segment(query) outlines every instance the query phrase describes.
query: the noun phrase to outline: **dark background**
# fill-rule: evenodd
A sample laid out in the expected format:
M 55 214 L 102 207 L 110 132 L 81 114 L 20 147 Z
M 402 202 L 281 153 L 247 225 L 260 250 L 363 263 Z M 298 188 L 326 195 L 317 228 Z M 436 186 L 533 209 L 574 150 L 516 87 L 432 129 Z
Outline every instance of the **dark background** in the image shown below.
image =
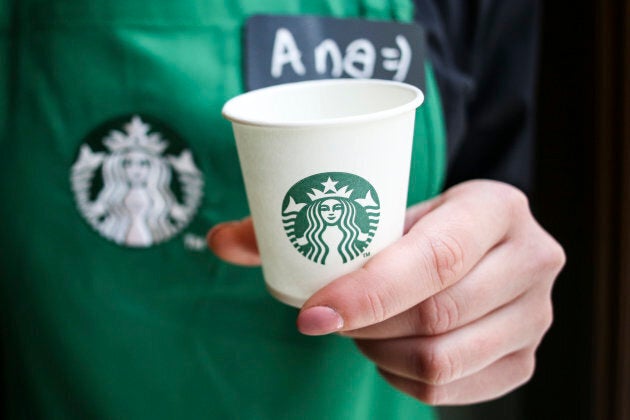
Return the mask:
M 444 420 L 467 419 L 521 419 L 525 420 L 564 419 L 579 420 L 596 418 L 594 394 L 595 372 L 594 324 L 595 312 L 595 257 L 594 240 L 595 234 L 596 108 L 598 101 L 597 30 L 601 24 L 595 1 L 576 0 L 571 2 L 542 1 L 543 10 L 540 43 L 535 184 L 531 200 L 532 210 L 539 221 L 563 246 L 567 255 L 567 264 L 558 278 L 553 292 L 554 308 L 554 323 L 539 349 L 535 376 L 526 386 L 499 400 L 470 407 L 441 409 Z
M 541 47 L 538 111 L 536 185 L 532 203 L 533 211 L 543 226 L 564 246 L 567 257 L 566 267 L 558 278 L 553 294 L 555 318 L 554 324 L 540 348 L 536 375 L 524 391 L 524 419 L 594 419 L 593 391 L 595 287 L 594 221 L 596 149 L 595 145 L 597 92 L 596 13 L 595 2 L 579 0 L 571 3 L 544 1 Z

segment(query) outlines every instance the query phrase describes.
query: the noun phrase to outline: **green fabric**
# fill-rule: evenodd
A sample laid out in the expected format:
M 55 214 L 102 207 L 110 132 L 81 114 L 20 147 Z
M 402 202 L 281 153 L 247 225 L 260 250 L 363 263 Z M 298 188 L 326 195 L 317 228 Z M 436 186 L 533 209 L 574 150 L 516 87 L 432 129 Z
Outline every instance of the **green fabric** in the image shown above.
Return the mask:
M 426 77 L 425 102 L 416 112 L 415 138 L 411 166 L 411 173 L 408 197 L 408 204 L 416 203 L 434 195 L 442 189 L 446 169 L 446 133 L 442 110 L 442 105 L 436 80 L 431 65 L 427 62 L 425 66 Z M 418 141 L 418 139 L 433 139 L 429 141 Z M 419 177 L 418 174 L 425 174 Z
M 11 28 L 10 24 L 11 18 L 12 7 L 10 0 L 0 0 L 0 64 L 0 92 L 7 92 L 9 85 L 9 75 L 11 67 L 8 64 L 11 59 L 9 52 L 9 39 Z M 0 148 L 4 143 L 6 136 L 5 132 L 8 116 L 8 107 L 9 95 L 0 95 Z
M 208 251 L 195 246 L 214 224 L 248 215 L 231 128 L 219 113 L 224 101 L 242 91 L 240 35 L 245 18 L 254 13 L 303 13 L 344 17 L 360 16 L 411 21 L 411 1 L 283 0 L 224 2 L 205 0 L 172 1 L 118 0 L 57 0 L 53 2 L 18 0 L 16 21 L 10 22 L 6 0 L 0 0 L 0 56 L 10 64 L 0 66 L 0 109 L 8 118 L 0 140 L 0 219 L 4 221 L 0 242 L 0 319 L 5 336 L 4 376 L 8 418 L 138 418 L 351 419 L 432 418 L 433 411 L 388 386 L 348 339 L 336 336 L 313 338 L 302 336 L 295 329 L 296 310 L 278 303 L 266 293 L 259 269 L 237 267 L 221 262 Z M 170 240 L 143 250 L 121 246 L 98 235 L 78 212 L 70 182 L 70 172 L 86 134 L 108 119 L 131 113 L 153 116 L 165 122 L 187 142 L 205 179 L 203 203 L 191 224 Z M 427 101 L 418 112 L 417 134 L 429 140 L 416 142 L 409 201 L 417 202 L 439 192 L 444 164 L 444 131 L 436 86 L 428 65 Z M 16 25 L 7 45 L 8 24 Z

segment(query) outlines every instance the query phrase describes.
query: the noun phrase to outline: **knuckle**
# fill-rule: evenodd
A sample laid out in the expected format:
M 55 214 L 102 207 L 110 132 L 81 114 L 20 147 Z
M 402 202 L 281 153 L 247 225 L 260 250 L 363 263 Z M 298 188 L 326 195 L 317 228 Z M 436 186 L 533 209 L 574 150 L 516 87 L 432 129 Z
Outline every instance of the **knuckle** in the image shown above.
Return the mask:
M 529 200 L 526 194 L 519 189 L 509 184 L 503 182 L 486 180 L 476 180 L 474 181 L 468 181 L 466 188 L 472 188 L 471 190 L 476 195 L 482 194 L 487 200 L 501 204 L 504 210 L 516 215 L 526 216 L 531 214 Z
M 441 290 L 449 286 L 457 274 L 461 269 L 463 265 L 464 255 L 464 249 L 457 239 L 451 236 L 445 235 L 435 236 L 429 238 L 428 262 L 430 269 L 429 275 Z
M 551 328 L 554 319 L 552 303 L 549 297 L 545 299 L 545 302 L 542 310 L 538 311 L 538 314 L 536 322 L 536 327 L 539 332 L 541 337 Z
M 514 366 L 515 378 L 514 378 L 517 383 L 517 385 L 521 385 L 531 380 L 535 373 L 536 369 L 536 359 L 533 351 L 527 351 L 521 353 L 517 355 L 517 359 Z
M 437 295 L 433 295 L 417 307 L 419 321 L 417 324 L 418 334 L 438 335 L 442 334 L 453 329 L 458 325 L 461 318 L 462 309 L 456 299 L 455 300 L 447 290 Z
M 381 322 L 393 315 L 392 310 L 392 305 L 387 303 L 396 299 L 395 290 L 392 290 L 386 286 L 391 283 L 385 276 L 385 274 L 366 265 L 347 275 L 347 282 L 344 287 L 351 288 L 353 294 L 352 305 L 354 313 L 358 314 L 356 322 L 363 325 L 355 326 L 355 328 Z M 365 287 L 366 278 L 371 283 L 384 287 Z
M 444 351 L 438 345 L 432 344 L 425 349 L 412 354 L 412 366 L 418 378 L 431 385 L 443 385 L 452 381 L 458 370 L 457 365 L 454 359 L 448 352 Z
M 522 314 L 527 316 L 526 330 L 522 332 L 531 346 L 537 347 L 540 343 L 553 324 L 554 318 L 553 304 L 550 291 L 545 288 L 540 288 L 530 291 L 524 299 L 524 305 Z
M 517 213 L 521 213 L 530 214 L 530 205 L 529 200 L 526 194 L 522 191 L 516 188 L 512 187 L 506 185 L 502 195 L 506 202 L 513 211 Z
M 556 240 L 549 236 L 548 237 L 548 242 L 546 256 L 543 260 L 543 266 L 550 271 L 557 274 L 563 268 L 566 263 L 566 256 L 565 252 L 563 248 Z
M 377 323 L 387 319 L 388 315 L 385 303 L 383 297 L 379 294 L 374 291 L 370 290 L 364 290 L 359 302 L 360 306 L 368 311 L 373 322 Z
M 522 244 L 522 249 L 527 256 L 528 263 L 525 267 L 528 272 L 535 274 L 541 274 L 546 279 L 552 280 L 557 276 L 564 266 L 566 262 L 566 255 L 563 248 L 554 238 L 538 226 L 539 233 L 529 236 Z
M 526 194 L 519 189 L 507 184 L 499 182 L 492 183 L 492 186 L 494 195 L 505 207 L 510 213 L 516 216 L 531 216 L 529 200 Z

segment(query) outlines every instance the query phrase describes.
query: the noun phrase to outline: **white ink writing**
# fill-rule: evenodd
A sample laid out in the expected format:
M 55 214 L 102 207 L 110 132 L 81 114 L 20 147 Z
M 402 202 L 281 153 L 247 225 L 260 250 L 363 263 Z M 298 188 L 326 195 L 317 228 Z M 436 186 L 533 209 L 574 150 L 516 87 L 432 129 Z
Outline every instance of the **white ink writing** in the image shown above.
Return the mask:
M 283 68 L 286 64 L 291 64 L 293 71 L 299 75 L 304 75 L 306 72 L 304 65 L 301 60 L 301 53 L 291 32 L 284 28 L 281 28 L 277 30 L 274 43 L 272 56 L 271 75 L 275 78 L 281 77 Z
M 400 81 L 404 81 L 407 75 L 411 61 L 412 50 L 406 38 L 402 35 L 398 35 L 395 40 L 398 47 L 398 49 L 394 48 L 381 48 L 381 54 L 384 58 L 383 67 L 385 70 L 397 72 L 393 75 L 393 80 Z
M 369 78 L 373 76 L 380 59 L 380 66 L 386 71 L 394 73 L 392 79 L 398 81 L 404 81 L 408 73 L 412 59 L 412 49 L 406 38 L 402 35 L 397 35 L 395 39 L 396 47 L 384 47 L 377 53 L 376 47 L 370 40 L 363 38 L 357 39 L 349 43 L 343 52 L 336 41 L 329 38 L 324 40 L 315 47 L 313 52 L 314 64 L 314 70 L 319 76 L 329 73 L 332 78 L 341 78 L 344 73 L 353 78 Z M 271 63 L 271 76 L 277 79 L 282 77 L 286 65 L 290 65 L 292 71 L 299 76 L 303 76 L 308 72 L 302 59 L 303 55 L 292 33 L 287 28 L 281 28 L 276 31 L 273 48 Z

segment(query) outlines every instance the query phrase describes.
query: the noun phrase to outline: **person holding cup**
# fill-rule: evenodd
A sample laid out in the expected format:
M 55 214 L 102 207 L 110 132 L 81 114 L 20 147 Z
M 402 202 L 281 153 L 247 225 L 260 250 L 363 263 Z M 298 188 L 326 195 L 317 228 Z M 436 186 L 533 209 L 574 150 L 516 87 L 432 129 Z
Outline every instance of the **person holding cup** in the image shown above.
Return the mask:
M 519 188 L 526 189 L 531 142 L 536 16 L 534 1 L 473 3 L 399 0 L 244 1 L 90 0 L 1 0 L 0 9 L 0 103 L 0 190 L 6 198 L 0 205 L 0 215 L 5 222 L 0 239 L 0 312 L 3 391 L 2 412 L 5 418 L 435 418 L 434 404 L 463 404 L 495 398 L 524 382 L 532 373 L 535 350 L 551 320 L 550 288 L 564 258 L 561 248 L 535 221 Z M 368 222 L 345 257 L 358 267 L 312 292 L 300 310 L 276 302 L 267 292 L 258 266 L 260 259 L 231 127 L 220 115 L 223 103 L 243 92 L 268 85 L 320 78 L 373 78 L 414 85 L 423 92 L 425 101 L 416 114 L 413 142 L 405 219 L 399 219 L 401 238 L 363 258 L 378 242 L 386 222 L 387 189 L 354 189 L 351 201 L 382 211 L 372 239 Z M 151 158 L 127 162 L 127 176 L 108 177 L 107 162 L 119 155 Z M 329 200 L 330 226 L 321 240 L 329 245 L 343 242 L 332 228 L 337 204 Z M 325 196 L 345 185 L 312 180 Z M 278 214 L 292 208 L 279 197 Z M 311 201 L 294 196 L 293 209 Z M 287 191 L 311 173 L 284 185 Z M 288 247 L 293 246 L 287 232 L 280 230 Z M 164 215 L 152 224 L 150 213 Z M 204 245 L 209 232 L 212 254 Z
M 334 333 L 353 338 L 364 355 L 375 363 L 382 376 L 395 387 L 416 398 L 431 404 L 467 404 L 495 398 L 527 381 L 534 372 L 535 351 L 552 320 L 551 287 L 565 260 L 563 249 L 536 221 L 530 212 L 526 195 L 508 184 L 490 180 L 471 180 L 453 186 L 438 196 L 408 208 L 403 237 L 392 243 L 359 268 L 347 267 L 345 273 L 334 278 L 321 274 L 320 288 L 304 300 L 278 291 L 271 280 L 269 291 L 281 301 L 302 308 L 296 322 L 302 334 L 319 336 Z M 287 264 L 287 258 L 279 252 L 272 252 L 275 261 L 267 263 L 258 256 L 272 241 L 257 242 L 253 228 L 258 224 L 269 224 L 269 218 L 254 215 L 254 223 L 249 219 L 217 225 L 208 233 L 208 245 L 219 257 L 234 264 L 252 265 L 265 264 Z M 251 122 L 243 114 L 258 107 L 244 106 L 241 112 L 233 101 L 246 102 L 251 96 L 247 94 L 228 103 L 224 109 L 225 116 L 234 122 L 237 143 L 239 139 L 238 124 L 262 125 L 260 112 L 254 112 Z M 318 146 L 334 162 L 335 148 L 340 148 L 340 155 L 370 157 L 363 142 L 353 150 L 342 149 L 343 140 L 328 149 L 325 140 L 331 135 L 324 135 Z M 268 277 L 283 276 L 286 282 L 303 283 L 309 275 L 297 268 Z M 326 117 L 335 120 L 334 97 L 328 107 L 323 85 L 317 89 Z M 269 105 L 283 107 L 281 94 L 269 94 Z M 266 164 L 276 171 L 285 164 L 281 156 Z M 250 207 L 257 212 L 260 201 L 250 199 Z M 274 146 L 276 150 L 295 145 L 292 138 L 285 145 Z M 340 115 L 353 115 L 346 103 Z M 248 184 L 246 157 L 241 160 Z M 365 134 L 352 134 L 346 136 L 363 139 Z M 268 135 L 255 141 L 262 143 L 270 140 Z M 253 178 L 265 179 L 263 170 Z M 405 185 L 405 180 L 398 180 L 397 185 Z

